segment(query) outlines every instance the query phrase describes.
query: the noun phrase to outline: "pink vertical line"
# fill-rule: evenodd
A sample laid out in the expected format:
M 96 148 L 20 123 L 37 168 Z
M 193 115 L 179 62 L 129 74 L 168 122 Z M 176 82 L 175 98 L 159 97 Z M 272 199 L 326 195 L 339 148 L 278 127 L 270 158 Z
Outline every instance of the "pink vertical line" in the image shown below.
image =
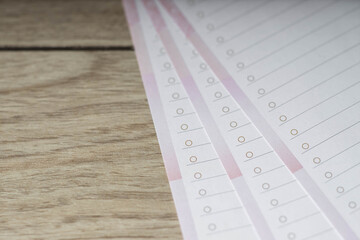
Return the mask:
M 167 50 L 169 56 L 174 65 L 177 72 L 192 102 L 201 121 L 202 122 L 223 165 L 234 186 L 246 209 L 254 226 L 262 239 L 274 240 L 275 239 L 258 205 L 247 184 L 244 184 L 243 178 L 240 170 L 232 154 L 220 132 L 215 121 L 212 117 L 207 105 L 202 96 L 174 41 L 166 26 L 163 25 L 164 21 L 157 18 L 163 18 L 157 7 L 155 1 L 151 0 L 143 0 L 145 6 L 154 24 L 161 23 L 162 25 L 156 28 L 161 39 Z
M 198 239 L 191 211 L 182 179 L 180 170 L 174 148 L 172 144 L 168 126 L 166 120 L 157 86 L 152 69 L 150 60 L 145 42 L 143 36 L 135 1 L 131 0 L 123 0 L 123 3 L 127 20 L 129 24 L 132 38 L 136 49 L 136 54 L 148 100 L 156 130 L 163 158 L 164 163 L 169 181 L 179 220 L 184 239 L 194 240 Z
M 288 168 L 297 178 L 307 192 L 311 195 L 313 199 L 335 227 L 345 239 L 359 239 L 353 231 L 323 192 L 320 189 L 308 173 L 304 170 L 302 165 L 285 144 L 260 113 L 255 106 L 245 94 L 235 81 L 197 33 L 198 32 L 192 31 L 192 33 L 187 35 L 188 38 L 192 43 L 227 89 L 250 119 L 263 135 L 280 158 Z M 191 25 L 182 13 L 172 1 L 160 0 L 165 8 L 174 19 L 180 27 L 183 26 Z M 187 32 L 190 28 L 186 28 Z

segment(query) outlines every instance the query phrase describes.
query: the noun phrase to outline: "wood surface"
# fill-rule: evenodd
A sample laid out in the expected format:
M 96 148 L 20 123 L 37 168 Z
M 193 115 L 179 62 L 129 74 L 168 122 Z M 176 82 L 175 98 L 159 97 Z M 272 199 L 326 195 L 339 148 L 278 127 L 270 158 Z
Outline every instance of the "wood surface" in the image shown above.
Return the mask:
M 120 1 L 95 1 L 91 0 L 59 1 L 17 1 L 0 1 L 0 99 L 0 240 L 25 239 L 181 239 L 181 234 L 170 190 L 134 52 L 130 51 L 93 51 L 107 46 L 126 46 L 131 44 Z M 65 46 L 95 47 L 91 52 L 82 50 L 52 51 Z M 70 12 L 64 22 L 59 16 Z M 50 47 L 43 52 L 40 47 Z M 59 28 L 65 30 L 59 36 Z
M 80 46 L 85 47 L 103 46 L 104 47 L 119 47 L 132 45 L 123 10 L 122 3 L 120 0 L 20 0 L 0 0 L 0 46 L 15 47 L 35 47 L 33 46 L 62 47 L 67 46 L 76 47 Z

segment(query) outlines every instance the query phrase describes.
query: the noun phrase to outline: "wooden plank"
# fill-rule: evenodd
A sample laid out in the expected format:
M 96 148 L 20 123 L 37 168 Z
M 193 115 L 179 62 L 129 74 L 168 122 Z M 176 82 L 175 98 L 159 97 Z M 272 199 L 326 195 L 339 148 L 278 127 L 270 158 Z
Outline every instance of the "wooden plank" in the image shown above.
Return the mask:
M 38 52 L 1 52 L 0 63 L 0 213 L 0 239 L 103 239 L 107 238 L 124 239 L 180 239 L 181 235 L 158 144 L 134 54 L 130 51 L 100 52 L 95 51 L 81 52 Z
M 104 1 L 92 0 L 74 0 L 70 1 L 56 0 L 34 0 L 30 1 L 26 0 L 0 0 L 0 47 L 57 47 L 72 46 L 70 47 L 98 46 L 119 47 L 132 45 L 121 1 L 117 0 L 108 0 Z

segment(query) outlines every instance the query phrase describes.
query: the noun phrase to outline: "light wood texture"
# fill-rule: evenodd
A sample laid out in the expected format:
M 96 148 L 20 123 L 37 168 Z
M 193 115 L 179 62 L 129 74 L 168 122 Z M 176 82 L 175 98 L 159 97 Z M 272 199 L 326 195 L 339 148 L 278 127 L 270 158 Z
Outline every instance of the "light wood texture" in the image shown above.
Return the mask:
M 129 32 L 126 23 L 121 0 L 115 0 L 49 0 L 0 0 L 0 46 L 15 47 L 32 47 L 37 46 L 42 47 L 87 46 L 103 46 L 107 47 L 130 46 L 132 45 Z
M 33 52 L 0 52 L 0 239 L 177 239 L 181 238 L 176 214 L 140 76 L 134 54 L 130 51 L 86 52 L 55 52 Z

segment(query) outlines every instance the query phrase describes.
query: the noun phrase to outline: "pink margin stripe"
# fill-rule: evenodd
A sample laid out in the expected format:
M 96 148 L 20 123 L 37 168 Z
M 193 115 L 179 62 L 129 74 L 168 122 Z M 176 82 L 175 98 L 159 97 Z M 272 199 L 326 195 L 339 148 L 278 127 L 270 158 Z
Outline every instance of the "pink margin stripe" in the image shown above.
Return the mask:
M 165 166 L 177 212 L 184 239 L 194 240 L 198 239 L 186 193 L 174 148 L 171 141 L 171 138 L 162 105 L 155 78 L 142 31 L 135 1 L 133 0 L 123 0 L 123 4 L 127 20 L 130 27 L 131 34 L 136 50 L 136 54 L 139 65 L 142 78 L 156 130 Z
M 168 30 L 160 12 L 156 4 L 155 0 L 143 0 L 145 6 L 165 47 L 188 94 L 206 130 L 219 157 L 231 180 L 249 215 L 252 222 L 261 238 L 264 239 L 274 240 L 275 239 L 267 223 L 248 186 L 243 179 L 241 172 L 231 152 L 221 134 L 197 86 L 170 33 Z
M 260 113 L 220 62 L 215 56 L 202 39 L 172 0 L 159 0 L 162 4 L 196 48 L 214 72 L 250 119 L 259 130 L 291 172 L 293 172 L 299 181 L 308 193 L 310 193 L 313 199 L 335 227 L 345 239 L 359 239 L 336 209 L 310 176 L 303 168 L 301 164 L 285 144 Z

